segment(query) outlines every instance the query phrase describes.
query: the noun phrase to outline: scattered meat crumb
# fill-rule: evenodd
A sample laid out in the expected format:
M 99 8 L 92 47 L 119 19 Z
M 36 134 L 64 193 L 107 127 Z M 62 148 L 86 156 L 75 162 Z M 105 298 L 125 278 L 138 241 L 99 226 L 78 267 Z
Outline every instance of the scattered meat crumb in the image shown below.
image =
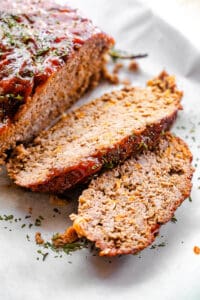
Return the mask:
M 67 204 L 67 200 L 62 199 L 55 195 L 51 195 L 50 194 L 49 199 L 50 204 L 58 206 L 65 206 Z
M 139 70 L 139 66 L 137 62 L 135 60 L 131 60 L 129 64 L 129 70 L 133 72 L 137 72 Z
M 196 255 L 200 255 L 200 248 L 198 246 L 194 246 L 193 250 Z
M 119 77 L 117 73 L 119 69 L 119 66 L 117 66 L 116 70 L 114 67 L 113 73 L 110 73 L 106 67 L 104 67 L 103 74 L 103 78 L 108 81 L 110 82 L 108 83 L 115 84 L 122 84 L 128 86 L 126 85 L 131 85 L 131 83 L 129 79 L 126 79 L 120 80 Z M 121 68 L 121 64 L 117 64 L 120 65 L 120 69 Z
M 124 85 L 127 86 L 127 85 L 131 85 L 131 81 L 128 79 L 124 79 L 120 82 Z
M 66 244 L 72 243 L 78 240 L 78 236 L 76 232 L 73 227 L 69 227 L 63 234 L 58 234 L 52 238 L 52 242 L 55 247 L 61 247 L 65 245 Z
M 120 80 L 119 76 L 118 75 L 119 71 L 124 65 L 121 63 L 116 63 L 111 74 L 111 71 L 110 73 L 106 66 L 104 66 L 103 73 L 103 78 L 108 81 L 112 84 L 122 84 L 126 86 L 131 85 L 131 81 L 128 78 Z M 135 68 L 135 72 L 136 70 L 136 64 L 138 69 L 138 66 L 136 62 L 134 60 Z M 132 65 L 130 62 L 129 69 L 130 67 L 131 64 L 131 69 L 132 67 L 133 68 L 133 61 L 132 60 Z M 132 69 L 132 71 L 134 70 Z
M 122 63 L 116 63 L 113 69 L 113 74 L 118 74 L 120 69 L 124 66 L 123 65 Z
M 36 232 L 35 237 L 36 244 L 40 244 L 38 245 L 44 244 L 44 239 L 42 237 L 40 232 Z
M 103 69 L 102 74 L 104 79 L 108 81 L 110 82 L 108 83 L 115 84 L 119 84 L 119 78 L 117 74 L 111 73 L 110 73 L 106 67 L 106 65 Z

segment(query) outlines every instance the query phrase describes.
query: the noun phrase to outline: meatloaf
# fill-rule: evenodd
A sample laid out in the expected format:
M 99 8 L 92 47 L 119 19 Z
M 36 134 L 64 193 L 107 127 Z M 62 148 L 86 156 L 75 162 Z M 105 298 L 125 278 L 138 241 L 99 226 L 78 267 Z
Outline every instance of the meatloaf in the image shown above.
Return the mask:
M 96 179 L 93 179 L 88 188 L 82 194 L 79 199 L 78 215 L 71 215 L 71 219 L 74 221 L 73 227 L 80 237 L 85 237 L 89 240 L 95 243 L 96 247 L 100 249 L 100 256 L 113 256 L 121 254 L 127 254 L 136 253 L 145 248 L 153 242 L 160 226 L 170 220 L 173 216 L 175 211 L 185 198 L 189 196 L 191 189 L 191 181 L 193 170 L 191 164 L 192 156 L 186 144 L 181 139 L 168 134 L 162 137 L 158 146 L 153 151 L 147 150 L 142 154 L 128 159 L 125 163 L 115 168 L 104 173 Z
M 35 191 L 57 193 L 61 193 L 99 171 L 104 167 L 110 168 L 117 163 L 122 162 L 133 153 L 137 153 L 143 148 L 149 147 L 155 144 L 163 132 L 168 129 L 175 120 L 180 104 L 182 93 L 177 90 L 174 78 L 163 72 L 159 77 L 151 80 L 146 88 L 132 87 L 126 88 L 106 94 L 90 103 L 85 105 L 63 117 L 57 124 L 37 137 L 32 144 L 25 146 L 21 145 L 17 147 L 7 166 L 10 177 L 14 180 L 17 185 L 29 188 Z
M 67 6 L 60 6 L 51 1 L 31 0 L 2 0 L 0 7 L 0 157 L 5 150 L 15 146 L 16 143 L 27 141 L 31 139 L 47 126 L 59 115 L 71 105 L 75 101 L 91 86 L 97 84 L 104 65 L 104 58 L 105 54 L 114 43 L 113 39 L 92 24 L 92 22 L 83 16 L 78 11 Z

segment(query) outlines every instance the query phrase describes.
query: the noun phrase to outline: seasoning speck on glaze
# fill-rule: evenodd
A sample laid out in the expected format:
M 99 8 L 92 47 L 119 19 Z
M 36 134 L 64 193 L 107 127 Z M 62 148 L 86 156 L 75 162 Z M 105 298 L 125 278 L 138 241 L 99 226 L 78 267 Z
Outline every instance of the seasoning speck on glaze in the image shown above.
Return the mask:
M 0 11 L 0 114 L 1 128 L 8 124 L 20 106 L 25 103 L 39 85 L 43 84 L 51 75 L 64 65 L 73 50 L 77 51 L 91 35 L 100 31 L 94 26 L 91 21 L 79 15 L 78 11 L 67 6 L 63 7 L 52 2 L 40 1 L 31 1 L 2 1 Z

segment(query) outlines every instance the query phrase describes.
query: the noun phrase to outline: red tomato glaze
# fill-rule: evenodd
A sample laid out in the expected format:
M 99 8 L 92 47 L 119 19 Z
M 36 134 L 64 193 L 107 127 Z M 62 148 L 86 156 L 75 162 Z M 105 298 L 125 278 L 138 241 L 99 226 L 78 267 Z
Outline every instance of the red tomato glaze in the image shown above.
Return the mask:
M 78 11 L 67 7 L 63 7 L 48 1 L 31 0 L 25 1 L 12 0 L 2 1 L 0 11 L 0 120 L 1 124 L 0 128 L 7 125 L 9 119 L 11 119 L 22 104 L 26 102 L 27 98 L 33 94 L 35 89 L 38 85 L 42 84 L 55 72 L 63 66 L 71 52 L 80 48 L 82 44 L 94 34 L 100 32 L 98 28 L 93 25 L 91 21 L 79 15 Z

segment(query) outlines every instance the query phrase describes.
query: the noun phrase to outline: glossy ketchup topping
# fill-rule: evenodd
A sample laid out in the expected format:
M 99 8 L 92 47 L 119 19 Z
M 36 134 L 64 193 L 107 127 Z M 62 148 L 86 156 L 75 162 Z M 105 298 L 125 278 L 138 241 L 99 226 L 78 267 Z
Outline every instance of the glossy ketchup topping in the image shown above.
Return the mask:
M 33 6 L 27 6 L 26 0 L 21 2 L 21 6 L 19 1 L 8 1 L 4 2 L 0 9 L 0 104 L 0 129 L 7 124 L 17 111 L 21 104 L 25 103 L 28 97 L 32 95 L 36 87 L 44 82 L 66 62 L 67 58 L 73 49 L 76 50 L 91 36 L 100 31 L 88 19 L 81 17 L 77 11 L 69 8 L 60 6 L 53 4 L 40 4 L 40 1 L 27 1 Z

